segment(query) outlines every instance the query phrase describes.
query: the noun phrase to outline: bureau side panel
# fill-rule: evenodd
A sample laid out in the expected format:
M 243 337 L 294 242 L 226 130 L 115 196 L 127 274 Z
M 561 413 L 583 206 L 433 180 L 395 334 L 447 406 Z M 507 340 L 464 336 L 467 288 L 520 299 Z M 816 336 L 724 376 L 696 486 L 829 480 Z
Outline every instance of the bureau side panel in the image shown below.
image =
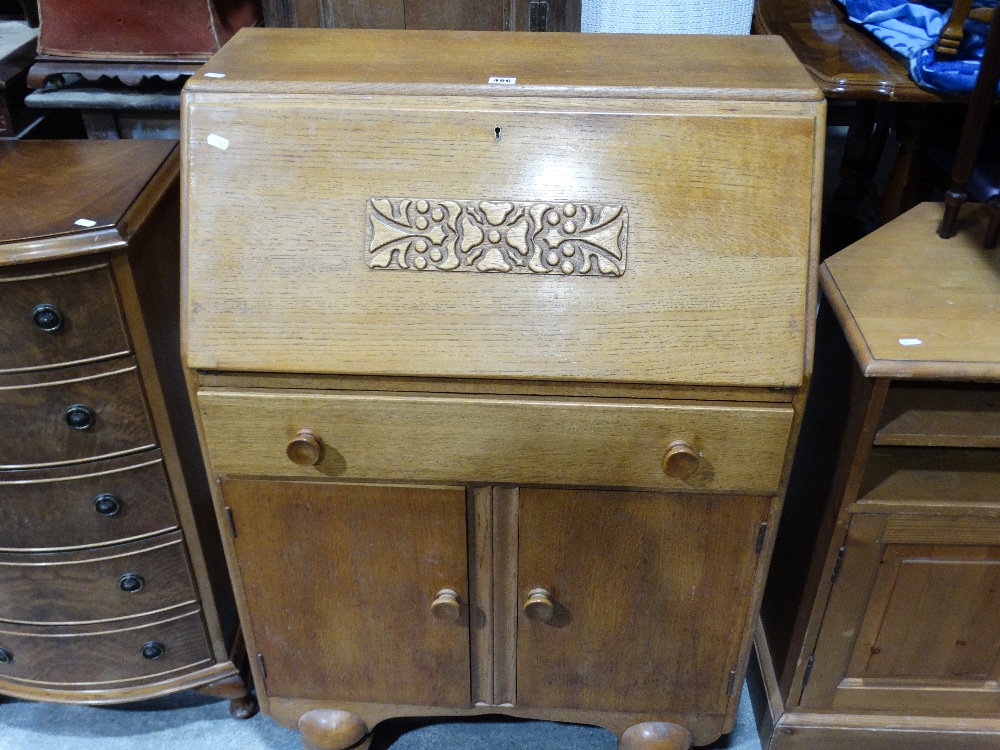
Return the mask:
M 643 105 L 621 101 L 589 106 L 587 102 L 449 100 L 448 104 L 407 97 L 322 101 L 308 97 L 238 98 L 198 98 L 187 107 L 187 341 L 190 366 L 207 369 L 419 376 L 529 378 L 793 387 L 803 381 L 817 110 L 801 104 L 672 102 Z

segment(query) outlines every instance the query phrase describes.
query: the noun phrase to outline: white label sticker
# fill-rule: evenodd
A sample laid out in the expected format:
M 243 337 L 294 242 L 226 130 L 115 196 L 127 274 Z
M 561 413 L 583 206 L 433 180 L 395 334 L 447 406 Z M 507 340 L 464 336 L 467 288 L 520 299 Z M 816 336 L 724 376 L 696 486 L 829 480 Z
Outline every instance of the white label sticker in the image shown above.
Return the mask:
M 491 76 L 488 80 L 488 84 L 497 84 L 512 85 L 516 83 L 516 77 L 505 77 Z
M 923 343 L 921 339 L 917 338 L 899 338 L 899 344 L 903 346 L 913 346 L 920 345 Z
M 225 151 L 229 146 L 229 140 L 213 133 L 213 134 L 208 135 L 207 140 L 208 144 Z
M 82 219 L 75 220 L 74 224 L 82 227 L 89 228 L 95 226 L 97 222 L 93 220 L 80 218 Z
M 225 78 L 225 74 L 221 73 L 212 72 L 208 72 L 204 74 L 205 77 L 214 78 Z

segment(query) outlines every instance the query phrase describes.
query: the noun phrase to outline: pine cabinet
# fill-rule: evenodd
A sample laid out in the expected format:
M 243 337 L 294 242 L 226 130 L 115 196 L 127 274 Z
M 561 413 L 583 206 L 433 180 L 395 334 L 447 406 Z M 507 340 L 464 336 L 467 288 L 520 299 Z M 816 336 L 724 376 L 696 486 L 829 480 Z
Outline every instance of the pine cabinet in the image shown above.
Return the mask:
M 783 530 L 779 535 L 756 638 L 762 685 L 769 701 L 761 735 L 770 750 L 805 748 L 991 748 L 1000 747 L 1000 619 L 1000 373 L 996 345 L 1000 322 L 995 312 L 1000 292 L 996 252 L 979 247 L 986 218 L 980 208 L 971 206 L 962 232 L 951 241 L 940 240 L 935 232 L 943 207 L 924 203 L 829 259 L 820 272 L 826 298 L 818 335 L 818 364 L 790 485 Z

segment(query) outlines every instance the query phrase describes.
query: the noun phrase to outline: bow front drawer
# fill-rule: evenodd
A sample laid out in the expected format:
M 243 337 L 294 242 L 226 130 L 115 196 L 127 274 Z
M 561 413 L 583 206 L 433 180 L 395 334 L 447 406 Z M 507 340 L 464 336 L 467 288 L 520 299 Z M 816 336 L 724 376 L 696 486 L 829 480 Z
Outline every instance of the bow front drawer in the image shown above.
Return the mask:
M 366 481 L 548 484 L 696 490 L 767 495 L 777 489 L 794 410 L 788 405 L 736 405 L 662 401 L 582 400 L 535 397 L 485 397 L 402 395 L 338 392 L 265 391 L 203 388 L 198 395 L 211 459 L 219 475 L 307 476 Z
M 40 264 L 0 270 L 0 372 L 39 369 L 80 363 L 124 355 L 131 349 L 125 330 L 110 270 L 106 263 L 88 261 L 81 262 Z

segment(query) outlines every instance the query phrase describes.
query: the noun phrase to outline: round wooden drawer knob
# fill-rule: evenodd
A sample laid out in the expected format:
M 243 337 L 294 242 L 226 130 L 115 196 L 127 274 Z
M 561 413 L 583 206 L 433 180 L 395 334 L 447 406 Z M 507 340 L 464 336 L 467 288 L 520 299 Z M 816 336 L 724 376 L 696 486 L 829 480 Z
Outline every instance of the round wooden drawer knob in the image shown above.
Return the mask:
M 674 440 L 668 447 L 664 455 L 662 462 L 663 471 L 670 477 L 683 480 L 689 477 L 697 471 L 700 461 L 698 453 L 693 446 L 683 440 Z
M 527 599 L 523 607 L 523 611 L 528 618 L 533 620 L 545 622 L 551 620 L 554 614 L 554 605 L 552 594 L 544 588 L 535 588 L 530 591 Z
M 446 588 L 438 592 L 431 606 L 431 612 L 435 618 L 446 621 L 454 622 L 459 619 L 461 612 L 461 605 L 458 593 L 452 589 Z
M 286 454 L 293 463 L 300 466 L 313 466 L 319 462 L 322 452 L 322 442 L 318 435 L 312 430 L 304 428 L 298 431 L 295 436 L 287 445 Z

